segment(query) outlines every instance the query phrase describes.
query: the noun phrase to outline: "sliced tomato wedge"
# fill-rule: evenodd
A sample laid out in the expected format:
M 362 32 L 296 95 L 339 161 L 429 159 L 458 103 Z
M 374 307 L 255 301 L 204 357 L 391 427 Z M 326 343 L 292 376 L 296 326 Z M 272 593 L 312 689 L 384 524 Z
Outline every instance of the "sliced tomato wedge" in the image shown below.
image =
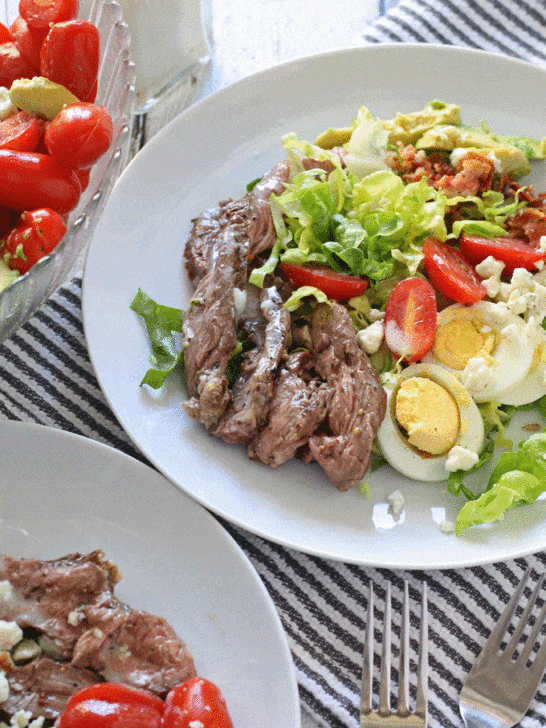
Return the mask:
M 487 294 L 486 290 L 472 265 L 465 259 L 461 253 L 446 243 L 435 238 L 429 237 L 424 241 L 424 256 L 426 272 L 429 279 L 438 291 L 453 301 L 464 304 L 471 304 L 483 299 Z
M 15 150 L 25 152 L 30 152 L 35 151 L 43 137 L 44 133 L 45 121 L 36 115 L 28 113 L 24 111 L 21 111 L 0 122 L 0 149 Z
M 0 43 L 9 42 L 11 42 L 13 39 L 9 30 L 3 23 L 0 23 Z
M 427 353 L 432 346 L 436 330 L 437 320 L 437 308 L 436 297 L 433 287 L 425 279 L 413 277 L 402 281 L 395 286 L 388 299 L 385 311 L 385 339 L 388 349 L 399 359 L 410 362 L 418 361 Z
M 491 256 L 505 264 L 502 274 L 511 274 L 516 268 L 535 269 L 537 262 L 546 260 L 546 253 L 529 245 L 525 240 L 506 236 L 491 238 L 469 235 L 463 233 L 459 239 L 461 253 L 466 260 L 475 265 Z
M 369 284 L 366 278 L 337 272 L 327 266 L 315 264 L 298 265 L 281 262 L 281 269 L 286 278 L 296 287 L 309 286 L 316 287 L 328 296 L 328 298 L 340 301 L 346 301 L 365 292 Z

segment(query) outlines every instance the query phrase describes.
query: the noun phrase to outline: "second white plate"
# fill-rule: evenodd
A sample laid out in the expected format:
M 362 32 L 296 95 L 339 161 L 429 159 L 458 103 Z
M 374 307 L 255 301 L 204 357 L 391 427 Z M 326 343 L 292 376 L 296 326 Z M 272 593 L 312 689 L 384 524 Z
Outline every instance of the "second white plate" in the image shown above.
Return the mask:
M 139 287 L 160 303 L 185 309 L 192 294 L 183 267 L 183 249 L 195 216 L 224 198 L 243 195 L 247 184 L 283 158 L 281 135 L 291 131 L 308 140 L 330 126 L 347 126 L 362 104 L 378 117 L 391 118 L 399 111 L 418 110 L 435 98 L 460 105 L 464 122 L 478 125 L 483 118 L 498 133 L 543 137 L 546 130 L 546 71 L 508 58 L 460 48 L 399 44 L 340 51 L 288 63 L 250 77 L 202 101 L 170 124 L 139 153 L 120 178 L 91 243 L 84 275 L 83 304 L 85 330 L 92 360 L 101 386 L 119 422 L 143 453 L 170 479 L 207 507 L 249 530 L 299 550 L 349 562 L 401 568 L 447 568 L 501 560 L 541 549 L 545 543 L 546 501 L 509 513 L 505 520 L 488 528 L 471 529 L 461 539 L 441 532 L 438 523 L 454 520 L 462 502 L 446 494 L 445 484 L 424 484 L 407 480 L 385 467 L 372 476 L 370 500 L 357 491 L 338 493 L 317 466 L 291 462 L 276 470 L 248 460 L 245 451 L 210 437 L 203 428 L 190 420 L 180 406 L 185 395 L 181 382 L 172 381 L 157 395 L 138 386 L 148 365 L 149 347 L 141 320 L 128 308 Z M 387 498 L 397 488 L 405 495 L 406 509 L 398 518 L 389 514 Z M 537 191 L 546 190 L 546 164 L 538 164 L 533 178 Z
M 289 647 L 276 610 L 261 580 L 240 548 L 212 516 L 153 469 L 105 445 L 52 428 L 18 423 L 2 423 L 0 430 L 0 451 L 4 454 L 0 486 L 0 552 L 19 557 L 50 559 L 76 552 L 87 553 L 99 548 L 120 567 L 124 577 L 115 589 L 118 597 L 132 606 L 167 618 L 193 654 L 198 674 L 218 684 L 224 695 L 236 728 L 275 728 L 300 725 L 299 697 Z

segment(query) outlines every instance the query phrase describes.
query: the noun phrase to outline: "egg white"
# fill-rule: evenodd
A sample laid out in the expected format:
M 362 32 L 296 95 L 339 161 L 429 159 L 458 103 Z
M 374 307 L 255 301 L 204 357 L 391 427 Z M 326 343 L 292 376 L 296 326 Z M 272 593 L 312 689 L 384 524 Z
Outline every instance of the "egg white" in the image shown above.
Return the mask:
M 484 427 L 482 418 L 476 404 L 463 385 L 447 369 L 431 364 L 420 364 L 408 365 L 393 384 L 384 387 L 387 395 L 387 412 L 378 432 L 377 438 L 382 454 L 390 465 L 399 472 L 410 479 L 431 482 L 445 480 L 448 476 L 446 465 L 449 452 L 439 455 L 424 453 L 411 445 L 397 423 L 395 415 L 395 396 L 402 382 L 407 379 L 416 376 L 429 378 L 448 391 L 452 396 L 459 410 L 460 430 L 455 444 L 477 453 L 483 448 L 484 438 Z
M 505 403 L 504 396 L 522 384 L 530 371 L 536 346 L 536 340 L 529 335 L 526 322 L 519 316 L 491 302 L 481 301 L 471 306 L 464 306 L 460 304 L 453 304 L 439 313 L 437 329 L 464 313 L 475 313 L 488 326 L 495 331 L 497 338 L 496 348 L 488 358 L 486 369 L 487 378 L 481 382 L 472 379 L 469 365 L 462 371 L 456 370 L 438 360 L 431 349 L 423 359 L 423 362 L 435 364 L 451 372 L 465 385 L 475 401 L 479 403 L 491 401 Z
M 535 351 L 539 359 L 537 365 L 532 364 L 531 368 L 522 382 L 514 388 L 503 395 L 502 402 L 503 404 L 519 406 L 530 404 L 546 394 L 546 387 L 545 383 L 546 373 L 546 363 L 540 357 L 540 351 Z M 539 325 L 536 330 L 536 350 L 546 346 L 546 331 Z

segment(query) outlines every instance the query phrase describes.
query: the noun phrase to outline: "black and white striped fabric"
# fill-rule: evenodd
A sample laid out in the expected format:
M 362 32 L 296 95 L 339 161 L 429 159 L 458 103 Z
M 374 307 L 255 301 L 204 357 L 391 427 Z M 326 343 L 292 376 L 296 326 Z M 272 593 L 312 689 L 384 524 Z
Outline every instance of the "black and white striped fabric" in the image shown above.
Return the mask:
M 410 584 L 412 667 L 416 659 L 422 583 L 427 582 L 429 593 L 430 728 L 459 728 L 463 725 L 458 710 L 458 697 L 463 681 L 490 630 L 528 564 L 536 574 L 546 570 L 546 553 L 488 566 L 444 571 L 396 571 L 360 567 L 304 555 L 261 539 L 228 523 L 222 523 L 251 559 L 275 603 L 287 633 L 296 667 L 303 709 L 318 725 L 330 728 L 358 728 L 359 697 L 365 615 L 369 582 L 373 583 L 381 616 L 387 580 L 392 583 L 394 612 L 400 614 L 404 579 Z M 103 442 L 139 459 L 143 459 L 118 424 L 98 386 L 88 357 L 81 317 L 81 278 L 74 278 L 37 311 L 30 321 L 0 347 L 0 421 L 19 420 L 55 427 Z M 540 64 L 546 61 L 546 5 L 544 0 L 405 0 L 365 30 L 364 42 L 436 42 L 465 45 L 521 57 Z M 546 724 L 546 681 L 522 724 L 526 728 L 537 728 Z M 399 629 L 394 629 L 393 644 L 399 644 Z

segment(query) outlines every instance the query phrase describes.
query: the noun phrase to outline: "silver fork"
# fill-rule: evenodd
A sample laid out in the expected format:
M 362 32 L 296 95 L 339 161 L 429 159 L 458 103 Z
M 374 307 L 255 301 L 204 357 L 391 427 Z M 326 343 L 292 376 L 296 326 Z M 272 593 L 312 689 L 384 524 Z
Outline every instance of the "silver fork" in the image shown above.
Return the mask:
M 362 677 L 360 728 L 426 728 L 427 722 L 428 664 L 428 628 L 426 584 L 423 583 L 419 648 L 416 704 L 414 712 L 409 709 L 409 623 L 410 619 L 408 583 L 404 582 L 404 596 L 401 625 L 399 672 L 399 691 L 397 712 L 392 712 L 390 705 L 391 646 L 391 589 L 388 581 L 385 604 L 378 711 L 372 710 L 372 699 L 374 627 L 374 601 L 373 586 L 370 582 Z
M 544 581 L 544 574 L 539 580 L 528 601 L 522 616 L 511 637 L 505 635 L 524 591 L 530 572 L 528 568 L 478 658 L 467 677 L 460 696 L 460 711 L 467 728 L 509 728 L 519 723 L 527 711 L 541 681 L 546 667 L 546 638 L 538 650 L 534 648 L 546 618 L 546 600 L 539 613 L 529 637 L 521 639 L 525 626 L 533 623 L 530 618 Z M 509 640 L 507 646 L 501 650 L 502 642 Z

